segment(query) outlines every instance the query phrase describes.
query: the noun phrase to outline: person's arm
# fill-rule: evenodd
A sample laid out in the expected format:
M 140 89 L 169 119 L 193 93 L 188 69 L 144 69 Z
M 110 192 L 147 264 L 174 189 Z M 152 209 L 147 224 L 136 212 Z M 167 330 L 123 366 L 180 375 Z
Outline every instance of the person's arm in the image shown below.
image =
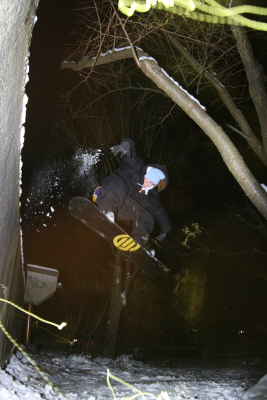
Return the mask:
M 126 156 L 131 157 L 131 144 L 129 141 L 125 140 L 124 140 L 118 145 L 116 145 L 110 148 L 111 152 L 114 156 L 120 155 L 120 158 L 123 158 L 126 154 Z
M 167 233 L 171 231 L 171 223 L 169 218 L 165 210 L 162 206 L 159 201 L 154 205 L 149 206 L 149 211 L 152 215 L 159 225 L 161 229 L 161 233 L 155 239 L 159 242 L 163 241 L 167 234 Z
M 121 169 L 126 170 L 131 173 L 140 173 L 144 165 L 144 162 L 142 158 L 137 155 L 134 141 L 132 139 L 128 138 L 124 138 L 119 145 L 116 145 L 110 148 L 112 153 L 116 156 L 116 155 L 120 155 L 121 159 Z

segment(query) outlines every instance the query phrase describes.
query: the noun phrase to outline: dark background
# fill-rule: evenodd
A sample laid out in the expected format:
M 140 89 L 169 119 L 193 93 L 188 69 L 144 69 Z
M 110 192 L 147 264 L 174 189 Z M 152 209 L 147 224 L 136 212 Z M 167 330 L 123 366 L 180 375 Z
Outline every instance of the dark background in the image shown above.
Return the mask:
M 266 351 L 266 240 L 261 233 L 240 220 L 239 215 L 251 223 L 255 223 L 247 209 L 255 211 L 222 161 L 217 150 L 209 140 L 181 111 L 176 116 L 176 120 L 168 128 L 163 145 L 159 136 L 156 145 L 162 146 L 166 152 L 174 150 L 181 159 L 178 169 L 166 160 L 170 175 L 170 186 L 162 196 L 162 202 L 172 221 L 173 229 L 162 249 L 157 252 L 158 257 L 173 271 L 166 279 L 152 279 L 138 273 L 132 285 L 131 298 L 121 317 L 120 337 L 121 347 L 119 351 L 130 351 L 136 344 L 148 349 L 152 342 L 154 351 L 176 348 L 178 352 L 196 351 L 196 336 L 209 337 L 214 353 L 238 351 L 257 352 Z M 73 219 L 68 210 L 68 201 L 75 195 L 91 195 L 93 188 L 92 181 L 97 181 L 102 173 L 98 168 L 101 161 L 90 171 L 91 176 L 78 176 L 72 161 L 76 149 L 61 146 L 61 142 L 55 134 L 56 105 L 64 84 L 63 72 L 56 68 L 65 57 L 63 45 L 72 40 L 71 32 L 78 18 L 75 9 L 79 7 L 79 2 L 68 0 L 48 1 L 41 0 L 37 12 L 38 19 L 34 28 L 30 51 L 30 79 L 26 89 L 28 97 L 25 144 L 22 152 L 23 168 L 22 221 L 25 265 L 29 263 L 58 269 L 63 287 L 50 299 L 36 309 L 36 313 L 57 322 L 68 321 L 68 329 L 60 334 L 61 338 L 72 340 L 74 336 L 86 332 L 86 324 L 94 325 L 106 304 L 110 295 L 112 276 L 112 255 L 106 242 L 84 226 Z M 252 171 L 261 183 L 266 175 L 263 168 L 246 149 L 241 139 L 236 139 Z M 190 248 L 182 246 L 185 236 L 183 230 L 186 225 L 193 231 L 192 223 L 198 223 L 202 234 L 189 242 Z M 40 337 L 55 341 L 60 339 L 52 332 L 45 331 L 43 325 L 33 324 L 33 340 Z M 181 132 L 190 132 L 190 151 L 182 158 L 183 151 L 188 145 L 188 137 L 184 135 L 177 139 L 177 129 Z M 89 351 L 96 352 L 101 351 L 101 331 Z M 135 136 L 137 147 L 141 156 L 144 145 L 142 138 Z M 179 281 L 179 295 L 175 296 L 173 291 Z M 136 333 L 141 329 L 147 331 L 143 336 Z M 217 110 L 215 105 L 209 112 L 215 114 Z M 145 309 L 143 319 L 140 311 Z M 92 148 L 90 141 L 87 148 Z

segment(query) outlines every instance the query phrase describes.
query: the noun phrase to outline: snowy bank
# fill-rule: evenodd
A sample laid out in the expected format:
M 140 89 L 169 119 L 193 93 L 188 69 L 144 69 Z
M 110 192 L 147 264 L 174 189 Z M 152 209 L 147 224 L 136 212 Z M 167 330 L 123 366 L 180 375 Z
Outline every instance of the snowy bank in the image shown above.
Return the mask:
M 60 354 L 54 352 L 44 351 L 39 354 L 31 355 L 41 370 L 63 395 L 63 397 L 52 388 L 42 377 L 39 373 L 19 351 L 13 356 L 4 370 L 0 370 L 0 400 L 33 400 L 37 399 L 56 400 L 64 399 L 73 400 L 104 400 L 119 399 L 133 399 L 138 393 L 143 393 L 143 397 L 139 395 L 135 398 L 148 400 L 153 399 L 163 399 L 167 392 L 170 400 L 188 399 L 209 400 L 235 400 L 262 399 L 267 398 L 267 375 L 259 381 L 266 371 L 267 362 L 248 362 L 224 360 L 211 361 L 183 359 L 173 359 L 171 368 L 167 367 L 167 359 L 163 358 L 155 359 L 148 359 L 148 364 L 135 361 L 128 356 L 122 356 L 114 361 L 102 358 L 92 359 L 84 356 Z M 107 370 L 119 380 L 110 377 L 110 384 L 114 393 L 114 397 L 107 381 Z

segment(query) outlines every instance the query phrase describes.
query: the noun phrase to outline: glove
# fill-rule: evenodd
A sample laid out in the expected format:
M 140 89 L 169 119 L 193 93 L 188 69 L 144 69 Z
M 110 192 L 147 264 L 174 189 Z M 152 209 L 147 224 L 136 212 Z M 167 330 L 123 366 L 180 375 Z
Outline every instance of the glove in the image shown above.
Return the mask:
M 166 229 L 163 229 L 161 233 L 156 237 L 157 242 L 162 242 L 165 238 L 170 229 L 164 228 Z
M 131 150 L 130 152 L 131 147 L 130 143 L 126 141 L 123 141 L 121 144 L 114 146 L 110 148 L 112 154 L 116 156 L 119 154 L 120 154 L 120 158 L 125 157 L 123 156 L 127 154 L 130 158 L 131 156 Z

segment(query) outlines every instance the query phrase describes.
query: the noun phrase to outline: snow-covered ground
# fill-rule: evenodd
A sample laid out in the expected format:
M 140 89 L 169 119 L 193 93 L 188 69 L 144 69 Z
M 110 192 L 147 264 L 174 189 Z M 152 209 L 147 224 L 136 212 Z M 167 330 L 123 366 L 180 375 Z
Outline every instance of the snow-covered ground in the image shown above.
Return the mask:
M 139 399 L 178 400 L 182 399 L 221 400 L 251 399 L 255 400 L 267 399 L 267 377 L 266 372 L 267 362 L 259 359 L 253 361 L 231 360 L 214 360 L 206 361 L 198 359 L 178 359 L 172 360 L 171 367 L 167 367 L 167 358 L 148 359 L 146 364 L 133 360 L 128 356 L 122 356 L 114 361 L 101 358 L 91 359 L 85 356 L 61 354 L 53 351 L 47 350 L 31 356 L 40 369 L 63 395 L 55 391 L 51 387 L 25 357 L 22 353 L 18 352 L 13 356 L 4 370 L 0 370 L 0 400 L 34 400 L 41 399 L 54 400 L 59 399 L 80 400 Z M 108 371 L 110 375 L 107 383 Z

